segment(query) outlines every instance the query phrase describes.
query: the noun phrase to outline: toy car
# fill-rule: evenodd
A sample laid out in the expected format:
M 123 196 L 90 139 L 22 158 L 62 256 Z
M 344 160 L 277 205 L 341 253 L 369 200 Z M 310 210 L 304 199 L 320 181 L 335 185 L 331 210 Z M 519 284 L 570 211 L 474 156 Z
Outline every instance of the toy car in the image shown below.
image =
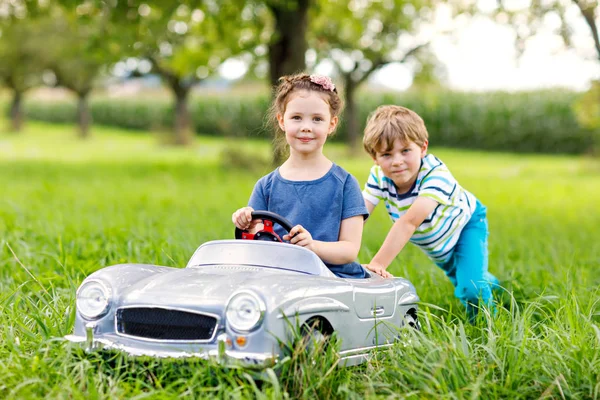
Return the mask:
M 240 365 L 248 367 L 265 367 L 274 365 L 286 349 L 281 344 L 289 340 L 294 325 L 307 328 L 303 331 L 323 338 L 336 332 L 341 341 L 339 356 L 346 365 L 358 364 L 368 358 L 373 348 L 390 345 L 399 335 L 398 329 L 406 325 L 418 326 L 416 313 L 418 298 L 414 286 L 404 278 L 384 279 L 374 273 L 365 279 L 344 279 L 336 277 L 313 252 L 302 247 L 280 242 L 272 226 L 276 222 L 289 232 L 292 225 L 278 214 L 254 211 L 253 218 L 263 220 L 264 228 L 255 235 L 236 229 L 236 237 L 254 240 L 218 240 L 207 242 L 198 248 L 184 269 L 142 264 L 123 264 L 106 267 L 88 276 L 77 290 L 75 331 L 65 339 L 82 344 L 87 350 L 102 349 L 121 351 L 133 355 L 160 357 L 185 357 L 214 358 L 226 365 Z

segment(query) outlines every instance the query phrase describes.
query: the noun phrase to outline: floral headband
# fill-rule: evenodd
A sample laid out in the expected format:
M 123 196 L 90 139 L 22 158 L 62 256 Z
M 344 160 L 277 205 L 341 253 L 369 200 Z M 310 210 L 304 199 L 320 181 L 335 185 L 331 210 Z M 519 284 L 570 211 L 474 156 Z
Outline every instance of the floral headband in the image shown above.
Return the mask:
M 310 81 L 315 84 L 321 86 L 323 89 L 331 91 L 335 91 L 335 86 L 330 77 L 321 75 L 310 75 Z

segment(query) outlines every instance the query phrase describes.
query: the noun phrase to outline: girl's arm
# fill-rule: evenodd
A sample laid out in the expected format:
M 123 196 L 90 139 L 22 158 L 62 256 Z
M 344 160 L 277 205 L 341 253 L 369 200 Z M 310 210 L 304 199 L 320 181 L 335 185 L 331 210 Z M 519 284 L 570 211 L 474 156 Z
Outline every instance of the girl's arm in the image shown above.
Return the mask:
M 290 240 L 290 243 L 306 247 L 314 252 L 325 262 L 332 264 L 345 264 L 355 261 L 358 255 L 360 249 L 363 227 L 363 216 L 360 215 L 341 220 L 340 234 L 337 242 L 328 242 L 313 240 L 311 235 L 305 228 L 300 225 L 294 226 L 288 235 L 284 236 L 283 240 Z
M 380 249 L 368 265 L 364 265 L 371 270 L 379 273 L 385 270 L 399 253 L 410 239 L 419 225 L 424 221 L 426 217 L 432 213 L 438 204 L 435 200 L 427 197 L 418 197 L 406 213 L 397 220 L 392 227 Z

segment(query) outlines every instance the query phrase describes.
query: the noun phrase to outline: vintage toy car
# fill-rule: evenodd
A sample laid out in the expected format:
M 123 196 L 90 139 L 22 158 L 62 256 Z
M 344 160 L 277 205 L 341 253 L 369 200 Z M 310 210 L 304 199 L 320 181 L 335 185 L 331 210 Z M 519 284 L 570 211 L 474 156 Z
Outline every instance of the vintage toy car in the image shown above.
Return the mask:
M 263 219 L 265 227 L 255 235 L 236 230 L 236 237 L 255 240 L 218 240 L 207 242 L 198 248 L 184 269 L 142 264 L 123 264 L 106 267 L 88 276 L 77 290 L 75 332 L 66 337 L 69 341 L 83 344 L 87 350 L 104 349 L 155 357 L 187 357 L 214 358 L 226 365 L 264 367 L 274 365 L 284 352 L 294 326 L 308 328 L 303 331 L 325 337 L 336 332 L 341 341 L 339 355 L 346 365 L 357 364 L 367 359 L 373 348 L 390 345 L 399 335 L 399 329 L 408 325 L 417 326 L 417 303 L 419 299 L 413 285 L 404 278 L 384 279 L 374 273 L 368 279 L 344 279 L 335 277 L 314 252 L 301 247 L 279 242 L 272 226 L 275 221 L 289 231 L 293 225 L 279 216 L 268 212 L 255 212 L 252 217 Z

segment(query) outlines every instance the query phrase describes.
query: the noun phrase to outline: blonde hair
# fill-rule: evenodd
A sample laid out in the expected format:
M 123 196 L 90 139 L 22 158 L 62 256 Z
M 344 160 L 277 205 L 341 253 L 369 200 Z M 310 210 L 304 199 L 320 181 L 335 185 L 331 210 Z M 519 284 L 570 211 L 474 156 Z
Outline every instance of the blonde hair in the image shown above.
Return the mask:
M 375 111 L 370 114 L 364 131 L 363 144 L 365 150 L 375 159 L 376 151 L 387 151 L 393 148 L 394 141 L 398 139 L 404 143 L 413 142 L 422 147 L 428 139 L 428 133 L 423 120 L 418 114 L 411 110 L 404 107 L 392 105 L 379 106 Z
M 277 118 L 277 114 L 284 115 L 287 104 L 290 100 L 291 95 L 295 92 L 303 90 L 316 92 L 322 95 L 324 100 L 329 106 L 332 118 L 340 115 L 344 106 L 343 101 L 335 88 L 329 89 L 320 84 L 316 83 L 311 80 L 311 75 L 303 73 L 299 74 L 283 76 L 279 79 L 279 83 L 275 90 L 273 103 L 269 109 L 268 120 L 278 134 L 281 130 Z

